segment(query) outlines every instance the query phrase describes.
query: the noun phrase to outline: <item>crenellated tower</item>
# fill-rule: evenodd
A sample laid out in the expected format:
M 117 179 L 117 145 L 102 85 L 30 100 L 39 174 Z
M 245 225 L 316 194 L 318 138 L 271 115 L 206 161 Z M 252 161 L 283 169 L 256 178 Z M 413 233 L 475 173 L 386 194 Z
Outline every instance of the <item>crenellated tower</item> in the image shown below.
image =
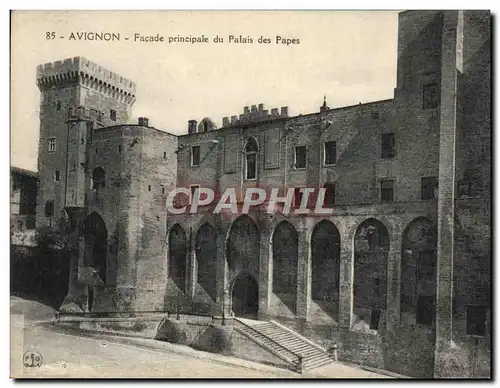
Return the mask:
M 38 165 L 40 181 L 37 209 L 37 228 L 44 226 L 54 226 L 64 208 L 83 209 L 85 205 L 85 192 L 90 180 L 87 157 L 92 141 L 93 131 L 99 128 L 127 123 L 131 114 L 131 108 L 135 101 L 135 83 L 99 65 L 81 57 L 77 57 L 37 66 L 36 80 L 41 93 L 40 108 L 40 131 Z

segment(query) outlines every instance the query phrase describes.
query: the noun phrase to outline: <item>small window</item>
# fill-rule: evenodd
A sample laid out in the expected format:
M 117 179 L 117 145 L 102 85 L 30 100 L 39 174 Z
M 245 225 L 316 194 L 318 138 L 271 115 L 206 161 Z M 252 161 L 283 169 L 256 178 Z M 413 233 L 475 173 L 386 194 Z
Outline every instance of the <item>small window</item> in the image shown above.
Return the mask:
M 58 102 L 57 100 L 56 109 L 58 112 L 61 108 L 61 102 L 59 101 Z
M 245 147 L 245 179 L 250 180 L 257 179 L 257 159 L 258 145 L 255 139 L 251 137 L 249 138 Z
M 324 143 L 324 164 L 327 165 L 332 165 L 336 164 L 337 160 L 336 159 L 336 141 L 329 141 Z
M 207 121 L 204 121 L 203 124 L 203 132 L 207 132 L 208 130 L 208 125 Z
M 117 119 L 117 114 L 116 110 L 110 109 L 110 120 L 112 121 L 116 121 Z
M 297 187 L 295 188 L 294 188 L 293 207 L 300 207 L 302 200 L 303 196 L 302 187 Z
M 51 152 L 55 152 L 56 150 L 56 138 L 49 138 L 48 141 L 48 151 Z
M 299 146 L 295 147 L 295 158 L 294 165 L 296 169 L 299 169 L 306 168 L 306 146 Z
M 81 139 L 81 145 L 84 145 L 85 144 L 85 140 L 83 136 Z
M 191 149 L 191 165 L 194 166 L 199 166 L 200 164 L 200 146 L 193 146 Z
M 167 153 L 165 152 L 163 152 L 163 158 L 166 159 L 167 155 Z
M 335 184 L 331 183 L 326 183 L 324 186 L 325 190 L 324 203 L 325 206 L 331 206 L 335 204 L 335 200 L 336 190 Z
M 394 201 L 394 180 L 383 180 L 380 182 L 381 200 L 383 202 L 390 202 Z
M 434 109 L 438 108 L 439 104 L 439 88 L 437 83 L 429 83 L 431 84 L 424 85 L 422 91 L 422 109 L 425 110 Z
M 390 158 L 394 158 L 395 154 L 395 134 L 393 133 L 386 133 L 381 135 L 381 157 L 385 159 Z
M 467 334 L 477 336 L 485 336 L 486 332 L 487 311 L 487 307 L 474 305 L 468 305 L 467 308 Z
M 48 200 L 47 202 L 46 200 L 45 206 L 44 213 L 46 217 L 52 217 L 54 213 L 54 201 L 52 200 Z
M 435 314 L 434 298 L 431 296 L 419 296 L 417 300 L 417 306 L 416 323 L 419 324 L 427 325 L 431 326 L 433 322 Z
M 165 189 L 163 186 L 161 189 L 161 193 L 164 194 L 165 194 Z
M 122 150 L 122 146 L 120 144 L 118 147 L 118 151 L 120 154 Z
M 436 177 L 426 177 L 421 179 L 421 198 L 425 200 L 437 198 L 438 181 Z
M 55 182 L 59 182 L 60 180 L 60 172 L 59 170 L 55 170 L 54 173 L 54 180 Z
M 93 182 L 92 188 L 96 194 L 97 194 L 100 189 L 105 188 L 105 170 L 100 167 L 98 167 L 93 170 L 92 178 L 92 182 Z
M 150 193 L 151 189 L 151 185 L 148 185 L 148 190 Z
M 469 181 L 459 181 L 458 184 L 457 193 L 457 197 L 469 197 L 471 194 L 471 185 Z

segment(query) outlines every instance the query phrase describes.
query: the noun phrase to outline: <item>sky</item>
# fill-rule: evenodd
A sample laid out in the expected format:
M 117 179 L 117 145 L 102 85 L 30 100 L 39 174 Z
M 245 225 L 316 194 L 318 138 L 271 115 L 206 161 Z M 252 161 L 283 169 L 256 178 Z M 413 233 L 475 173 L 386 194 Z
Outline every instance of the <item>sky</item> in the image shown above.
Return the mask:
M 11 36 L 11 165 L 36 171 L 39 125 L 39 108 L 40 94 L 36 84 L 36 65 L 78 56 L 82 56 L 137 83 L 136 101 L 132 109 L 131 122 L 136 122 L 138 117 L 148 117 L 151 126 L 176 134 L 186 134 L 188 120 L 209 117 L 220 127 L 224 116 L 241 115 L 244 107 L 264 103 L 267 109 L 289 106 L 289 115 L 307 114 L 319 111 L 325 95 L 330 108 L 392 98 L 396 80 L 398 11 L 14 11 L 12 15 Z M 120 34 L 120 42 L 104 42 L 69 40 L 71 32 L 112 32 Z M 168 43 L 168 37 L 203 35 L 209 39 L 210 43 Z M 167 41 L 162 43 L 133 42 L 135 33 L 145 36 L 160 34 Z M 253 38 L 254 43 L 228 42 L 229 35 Z M 276 44 L 276 36 L 299 40 L 298 44 Z M 259 44 L 257 39 L 262 36 L 271 40 L 272 44 Z M 224 39 L 224 43 L 212 43 L 216 34 Z M 56 39 L 46 39 L 46 32 L 55 32 Z

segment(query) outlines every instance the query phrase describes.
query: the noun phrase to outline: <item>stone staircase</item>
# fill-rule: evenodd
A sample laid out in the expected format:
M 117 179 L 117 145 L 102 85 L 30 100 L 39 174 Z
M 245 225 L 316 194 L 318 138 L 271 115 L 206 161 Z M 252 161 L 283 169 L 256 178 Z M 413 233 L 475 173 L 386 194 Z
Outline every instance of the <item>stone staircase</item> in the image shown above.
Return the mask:
M 245 319 L 235 318 L 235 329 L 282 360 L 288 363 L 291 369 L 301 373 L 334 362 L 326 350 L 306 338 L 286 327 L 274 321 L 252 321 Z

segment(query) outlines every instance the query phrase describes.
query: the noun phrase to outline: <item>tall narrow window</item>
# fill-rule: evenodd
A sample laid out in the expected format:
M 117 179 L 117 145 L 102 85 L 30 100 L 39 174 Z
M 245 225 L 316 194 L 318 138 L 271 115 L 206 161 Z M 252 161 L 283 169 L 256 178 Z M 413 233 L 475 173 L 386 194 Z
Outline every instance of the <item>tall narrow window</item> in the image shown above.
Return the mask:
M 390 202 L 394 201 L 394 180 L 382 180 L 380 181 L 381 201 L 384 202 Z
M 302 200 L 303 196 L 302 187 L 297 187 L 295 188 L 294 188 L 293 207 L 300 207 Z
M 59 170 L 55 170 L 54 173 L 54 180 L 55 182 L 59 182 L 60 180 L 60 172 Z
M 438 181 L 436 177 L 426 177 L 421 179 L 421 198 L 425 200 L 426 199 L 432 199 L 437 198 L 437 195 Z
M 191 195 L 190 202 L 192 205 L 192 202 L 195 197 L 199 191 L 200 185 L 191 185 L 190 187 Z
M 193 146 L 191 149 L 191 166 L 199 166 L 200 164 L 200 146 Z
M 56 150 L 56 138 L 49 138 L 48 141 L 48 151 L 51 152 L 55 152 Z
M 299 169 L 306 168 L 306 146 L 299 146 L 295 147 L 295 152 L 294 165 L 296 169 Z
M 439 104 L 439 88 L 437 83 L 431 83 L 423 86 L 422 93 L 422 109 L 425 110 L 434 109 L 438 108 Z
M 44 213 L 46 217 L 52 217 L 54 213 L 54 201 L 52 200 L 47 200 L 45 204 Z
M 381 157 L 385 159 L 389 158 L 393 158 L 395 155 L 395 134 L 393 133 L 386 133 L 381 135 Z
M 117 119 L 117 114 L 116 110 L 110 109 L 110 120 L 112 121 L 116 121 Z
M 324 203 L 325 206 L 331 206 L 335 204 L 335 200 L 336 190 L 335 184 L 331 183 L 326 183 L 324 186 L 325 190 Z
M 203 123 L 203 132 L 207 132 L 208 130 L 208 124 L 205 120 Z
M 98 194 L 99 190 L 105 187 L 105 171 L 100 167 L 98 167 L 93 170 L 92 179 L 93 183 L 92 188 L 95 193 Z
M 324 143 L 324 164 L 327 165 L 332 165 L 336 164 L 337 160 L 336 151 L 336 141 L 329 141 Z
M 245 157 L 246 161 L 245 166 L 245 176 L 247 180 L 252 180 L 257 178 L 257 160 L 258 144 L 254 138 L 249 138 L 246 145 L 245 150 Z
M 419 296 L 417 300 L 417 309 L 416 320 L 417 324 L 432 325 L 434 318 L 435 314 L 434 297 L 432 296 Z
M 467 308 L 467 334 L 477 336 L 485 336 L 486 331 L 487 309 L 485 306 L 469 305 Z

